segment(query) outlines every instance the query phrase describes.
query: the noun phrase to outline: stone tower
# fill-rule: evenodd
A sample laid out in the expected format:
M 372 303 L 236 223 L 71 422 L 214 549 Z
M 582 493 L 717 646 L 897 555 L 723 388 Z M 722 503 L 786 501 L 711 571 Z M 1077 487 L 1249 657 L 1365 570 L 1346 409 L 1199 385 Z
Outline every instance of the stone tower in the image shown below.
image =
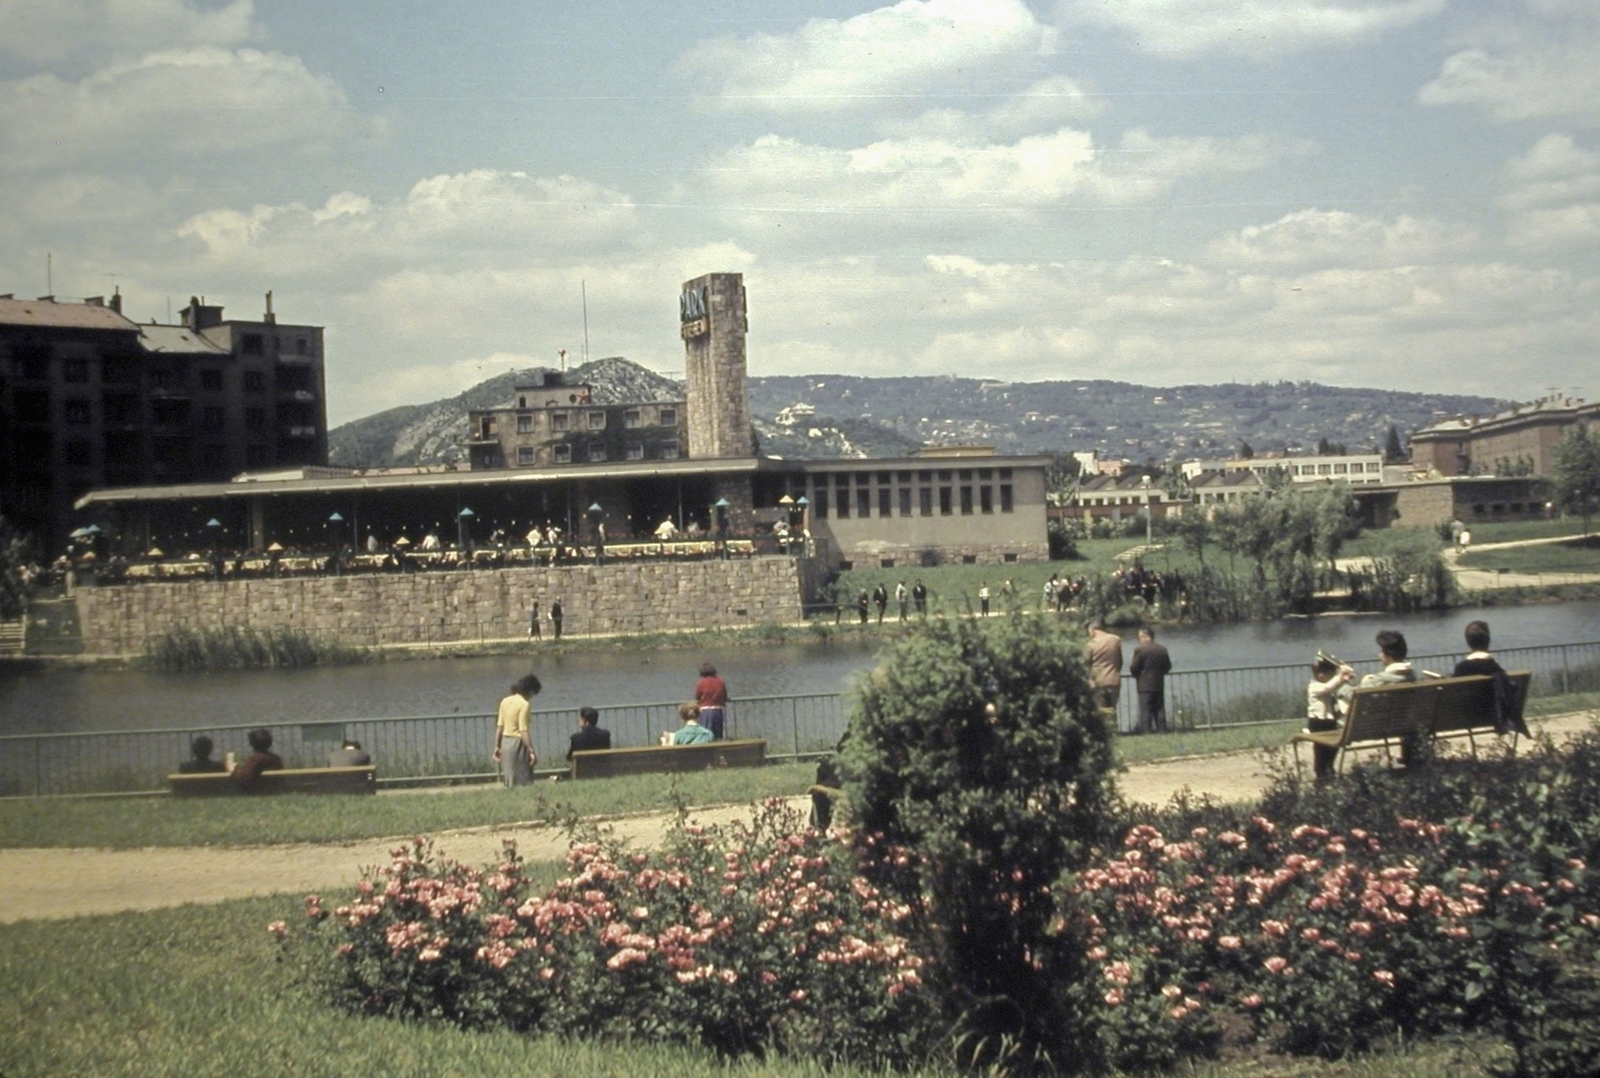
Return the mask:
M 688 448 L 690 458 L 733 458 L 754 456 L 748 397 L 745 341 L 747 326 L 745 294 L 741 273 L 713 273 L 685 282 L 680 297 L 680 330 L 686 349 L 685 367 L 687 390 Z

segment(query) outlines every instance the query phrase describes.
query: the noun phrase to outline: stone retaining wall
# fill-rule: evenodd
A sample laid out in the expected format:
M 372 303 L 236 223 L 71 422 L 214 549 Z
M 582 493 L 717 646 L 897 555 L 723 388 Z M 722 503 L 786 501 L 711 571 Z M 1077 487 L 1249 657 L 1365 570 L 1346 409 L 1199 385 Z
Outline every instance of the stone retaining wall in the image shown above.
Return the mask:
M 528 632 L 530 610 L 538 604 L 545 637 L 554 633 L 547 616 L 550 603 L 559 596 L 564 607 L 564 634 L 654 631 L 793 621 L 801 617 L 800 568 L 795 560 L 783 556 L 728 560 L 637 562 L 531 568 L 206 582 L 179 582 L 80 588 L 75 594 L 85 653 L 106 655 L 142 652 L 148 640 L 172 628 L 287 627 L 334 636 L 351 645 L 442 642 L 522 636 Z

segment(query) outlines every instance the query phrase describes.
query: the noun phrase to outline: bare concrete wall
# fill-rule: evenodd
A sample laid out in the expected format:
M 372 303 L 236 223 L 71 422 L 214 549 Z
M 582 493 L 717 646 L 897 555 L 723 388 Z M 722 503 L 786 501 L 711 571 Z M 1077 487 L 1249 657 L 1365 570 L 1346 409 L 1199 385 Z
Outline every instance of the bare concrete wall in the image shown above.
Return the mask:
M 334 636 L 354 645 L 458 641 L 525 636 L 531 610 L 537 603 L 545 637 L 554 631 L 547 614 L 552 601 L 561 598 L 566 634 L 651 631 L 792 621 L 801 617 L 800 569 L 794 560 L 782 556 L 689 562 L 640 562 L 490 570 L 209 582 L 173 582 L 79 589 L 75 596 L 86 653 L 123 654 L 141 652 L 150 638 L 174 627 L 289 627 Z

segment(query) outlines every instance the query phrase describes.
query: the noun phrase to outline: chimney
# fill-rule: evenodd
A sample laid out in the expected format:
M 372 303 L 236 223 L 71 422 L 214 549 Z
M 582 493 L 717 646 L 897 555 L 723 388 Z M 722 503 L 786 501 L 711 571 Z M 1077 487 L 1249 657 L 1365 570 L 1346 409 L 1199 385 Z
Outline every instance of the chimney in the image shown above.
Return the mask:
M 121 301 L 119 286 L 114 286 L 114 292 L 109 301 L 109 305 L 112 310 L 120 314 L 122 311 L 122 299 Z
M 183 324 L 192 330 L 197 328 L 198 317 L 200 306 L 200 297 L 191 295 L 188 307 L 181 314 Z
M 264 322 L 268 324 L 275 324 L 275 315 L 272 308 L 272 291 L 268 290 L 265 295 L 265 305 Z

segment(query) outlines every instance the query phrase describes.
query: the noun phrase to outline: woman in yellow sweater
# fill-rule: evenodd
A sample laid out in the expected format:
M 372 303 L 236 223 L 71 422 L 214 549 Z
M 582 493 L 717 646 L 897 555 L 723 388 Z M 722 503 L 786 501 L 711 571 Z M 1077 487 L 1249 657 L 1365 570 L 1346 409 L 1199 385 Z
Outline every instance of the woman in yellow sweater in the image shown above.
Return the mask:
M 531 740 L 530 725 L 530 699 L 541 691 L 541 683 L 536 676 L 530 673 L 512 685 L 507 695 L 499 702 L 495 738 L 492 759 L 498 764 L 505 786 L 514 787 L 531 783 L 538 759 Z

